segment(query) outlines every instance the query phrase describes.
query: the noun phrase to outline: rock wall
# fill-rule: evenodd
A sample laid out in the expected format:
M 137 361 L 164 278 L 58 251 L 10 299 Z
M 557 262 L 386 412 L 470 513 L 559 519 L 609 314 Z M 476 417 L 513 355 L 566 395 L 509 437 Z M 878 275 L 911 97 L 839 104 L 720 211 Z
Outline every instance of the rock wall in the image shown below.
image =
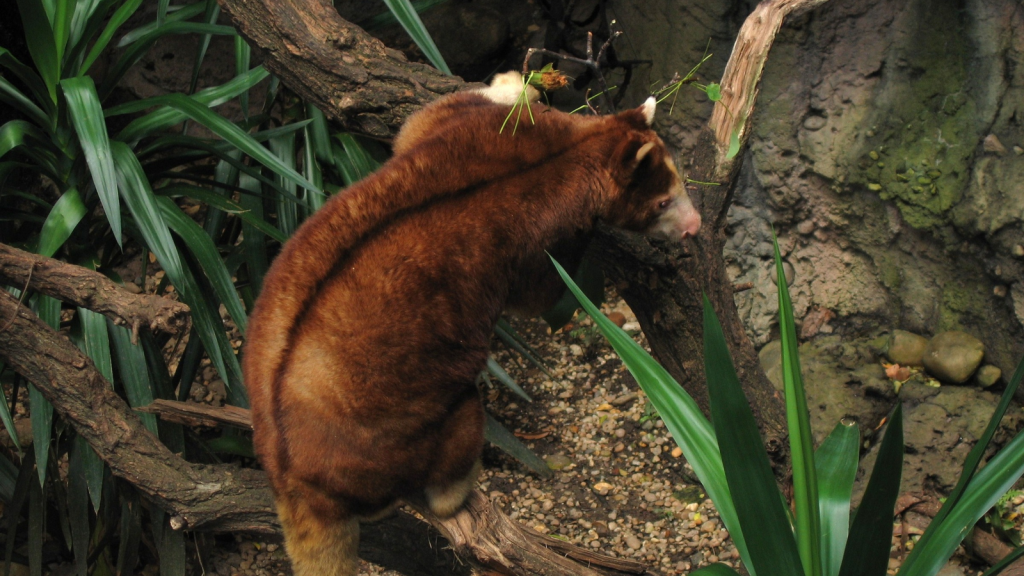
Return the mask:
M 771 226 L 775 226 L 785 258 L 793 272 L 791 290 L 799 321 L 812 319 L 804 335 L 823 331 L 862 336 L 876 327 L 898 327 L 927 335 L 956 328 L 979 336 L 987 346 L 989 361 L 1011 372 L 1024 349 L 1024 73 L 1024 7 L 1012 0 L 854 0 L 828 3 L 789 22 L 769 57 L 754 120 L 752 136 L 729 220 L 728 262 L 736 283 L 751 282 L 754 288 L 737 294 L 737 304 L 754 340 L 763 345 L 776 333 L 776 291 L 770 278 Z M 736 32 L 752 3 L 738 0 L 652 1 L 637 9 L 632 2 L 613 0 L 610 9 L 627 35 L 620 43 L 619 58 L 651 59 L 654 64 L 638 69 L 630 86 L 630 102 L 677 71 L 689 71 L 707 47 L 715 54 L 700 71 L 706 82 L 719 78 Z M 692 89 L 678 98 L 671 115 L 661 116 L 663 132 L 685 151 L 712 108 L 704 95 Z

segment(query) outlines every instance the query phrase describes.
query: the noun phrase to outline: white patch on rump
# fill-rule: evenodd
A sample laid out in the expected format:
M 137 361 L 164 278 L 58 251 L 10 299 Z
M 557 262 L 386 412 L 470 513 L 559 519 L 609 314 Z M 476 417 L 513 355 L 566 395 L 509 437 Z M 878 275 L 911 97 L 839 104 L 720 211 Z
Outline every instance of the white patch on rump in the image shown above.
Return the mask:
M 523 98 L 524 84 L 522 75 L 514 71 L 495 75 L 489 87 L 475 90 L 488 98 L 493 102 L 500 105 L 513 106 Z M 539 101 L 540 93 L 532 86 L 525 86 L 526 98 L 531 103 Z

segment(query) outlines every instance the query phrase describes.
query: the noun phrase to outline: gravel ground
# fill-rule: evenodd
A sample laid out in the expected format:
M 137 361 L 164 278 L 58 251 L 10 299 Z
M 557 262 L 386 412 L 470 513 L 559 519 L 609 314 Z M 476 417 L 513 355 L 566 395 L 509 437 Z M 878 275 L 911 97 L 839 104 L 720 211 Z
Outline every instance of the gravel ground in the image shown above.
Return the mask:
M 717 561 L 736 566 L 739 557 L 713 506 L 694 479 L 693 473 L 642 391 L 589 319 L 581 315 L 576 322 L 552 335 L 542 320 L 512 320 L 513 325 L 545 360 L 550 376 L 496 340 L 494 350 L 496 359 L 534 399 L 527 403 L 496 381 L 484 385 L 482 390 L 489 412 L 555 469 L 551 478 L 542 478 L 489 444 L 484 453 L 485 470 L 477 486 L 514 519 L 539 532 L 612 556 L 634 559 L 648 565 L 653 573 L 677 575 Z M 278 576 L 291 574 L 281 546 L 240 537 L 204 547 L 203 572 L 224 575 Z M 627 306 L 612 295 L 603 310 L 646 346 L 639 326 Z M 221 400 L 219 385 L 206 379 L 194 392 L 195 401 Z M 364 562 L 363 574 L 398 574 Z
M 497 384 L 485 392 L 489 410 L 556 470 L 552 479 L 537 479 L 505 455 L 489 449 L 481 488 L 500 504 L 510 517 L 538 531 L 613 556 L 637 560 L 664 574 L 680 574 L 718 560 L 734 565 L 738 556 L 711 503 L 695 483 L 693 473 L 642 391 L 587 316 L 580 316 L 578 322 L 551 336 L 542 321 L 521 321 L 514 324 L 551 365 L 550 376 L 499 348 L 495 356 L 535 399 L 532 403 L 524 403 Z M 611 297 L 604 311 L 645 344 L 632 312 L 620 301 Z
M 534 530 L 615 557 L 622 557 L 646 563 L 650 574 L 681 575 L 715 562 L 738 566 L 740 558 L 711 501 L 706 496 L 647 398 L 588 317 L 580 315 L 575 322 L 552 335 L 542 320 L 512 320 L 513 325 L 547 362 L 549 375 L 496 341 L 494 351 L 496 359 L 534 399 L 527 403 L 496 381 L 483 385 L 482 392 L 489 411 L 554 469 L 553 477 L 543 479 L 493 446 L 485 447 L 485 469 L 477 485 L 513 519 Z M 281 543 L 223 536 L 195 547 L 203 567 L 197 573 L 227 576 L 290 576 L 291 571 Z M 602 310 L 647 348 L 633 313 L 611 291 Z M 893 553 L 887 573 L 894 574 L 913 542 L 904 551 L 900 546 L 903 523 L 894 524 Z M 956 576 L 982 573 L 968 568 L 961 551 L 941 575 Z M 196 400 L 217 401 L 223 397 L 216 380 L 196 392 Z M 363 561 L 363 575 L 395 576 L 399 575 Z
M 632 559 L 647 564 L 650 574 L 680 575 L 718 561 L 736 567 L 740 558 L 711 501 L 706 498 L 692 471 L 643 392 L 588 317 L 579 314 L 574 322 L 552 335 L 542 319 L 510 321 L 547 364 L 547 374 L 495 339 L 494 357 L 534 400 L 527 402 L 496 381 L 483 384 L 482 393 L 489 412 L 546 461 L 555 473 L 544 479 L 493 446 L 485 446 L 484 471 L 477 486 L 515 520 L 539 532 L 612 556 Z M 239 535 L 198 536 L 190 559 L 194 574 L 230 576 L 290 576 L 291 569 L 280 541 L 262 541 Z M 610 290 L 603 311 L 647 349 L 646 341 L 630 309 Z M 193 401 L 219 405 L 225 400 L 224 384 L 207 364 L 191 395 Z M 889 573 L 894 574 L 913 543 L 901 550 L 902 522 L 896 522 Z M 982 572 L 961 567 L 963 553 L 941 576 L 962 576 Z M 363 561 L 361 574 L 393 576 L 399 574 Z M 158 575 L 155 565 L 141 572 Z

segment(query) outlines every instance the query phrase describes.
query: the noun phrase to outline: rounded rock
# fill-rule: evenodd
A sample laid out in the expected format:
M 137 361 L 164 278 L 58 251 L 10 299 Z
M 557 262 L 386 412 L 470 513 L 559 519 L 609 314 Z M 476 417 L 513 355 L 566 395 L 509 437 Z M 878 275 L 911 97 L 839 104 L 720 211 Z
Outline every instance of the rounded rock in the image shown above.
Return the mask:
M 624 326 L 626 322 L 626 316 L 621 312 L 617 311 L 613 311 L 607 315 L 608 319 L 610 320 L 620 328 Z
M 990 133 L 983 140 L 982 144 L 985 152 L 995 154 L 1000 156 L 1006 154 L 1006 149 L 997 136 Z
M 1002 375 L 1001 369 L 992 365 L 986 365 L 979 368 L 975 376 L 975 379 L 978 386 L 983 388 L 987 388 L 998 382 Z
M 789 262 L 784 260 L 782 265 L 783 269 L 783 273 L 786 279 L 787 286 L 791 286 L 795 278 L 795 269 Z M 773 263 L 769 265 L 768 273 L 769 271 L 769 277 L 773 284 L 777 284 L 777 272 L 774 264 Z
M 804 120 L 803 124 L 804 128 L 810 131 L 817 131 L 824 127 L 827 123 L 827 119 L 819 115 L 810 115 Z
M 985 353 L 984 344 L 976 338 L 966 333 L 959 331 L 947 331 L 937 335 L 929 342 L 922 360 L 925 369 L 933 376 L 944 382 L 958 384 L 966 382 L 980 365 Z
M 565 468 L 572 464 L 572 460 L 567 456 L 560 454 L 556 454 L 544 458 L 549 468 L 557 471 Z
M 886 354 L 891 362 L 904 366 L 922 366 L 922 360 L 929 343 L 928 339 L 916 334 L 898 329 L 893 331 L 890 337 Z

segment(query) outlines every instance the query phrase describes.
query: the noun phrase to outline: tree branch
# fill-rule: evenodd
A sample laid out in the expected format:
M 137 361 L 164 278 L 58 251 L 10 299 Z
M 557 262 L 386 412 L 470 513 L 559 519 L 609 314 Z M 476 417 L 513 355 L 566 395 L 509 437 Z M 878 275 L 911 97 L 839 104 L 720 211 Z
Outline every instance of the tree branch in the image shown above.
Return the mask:
M 573 576 L 583 576 L 595 573 L 582 570 L 578 562 L 591 567 L 601 567 L 613 572 L 642 575 L 646 570 L 645 565 L 629 560 L 609 557 L 536 533 L 512 521 L 479 491 L 474 491 L 469 498 L 464 510 L 452 518 L 444 519 L 437 518 L 426 508 L 417 506 L 417 512 L 446 538 L 461 557 L 474 558 L 478 564 L 503 573 L 516 574 L 543 574 Z M 154 414 L 169 421 L 196 425 L 226 425 L 251 430 L 251 414 L 249 410 L 230 406 L 215 408 L 199 404 L 162 400 L 158 400 L 138 410 Z M 576 561 L 565 560 L 563 556 Z
M 91 361 L 66 338 L 53 330 L 6 291 L 0 291 L 0 317 L 14 319 L 8 329 L 0 333 L 0 358 L 35 385 L 40 392 L 93 448 L 117 476 L 131 483 L 163 509 L 179 518 L 177 528 L 203 527 L 209 529 L 269 532 L 277 525 L 269 489 L 261 471 L 234 468 L 191 465 L 170 452 L 142 423 L 97 370 Z
M 236 26 L 251 45 L 264 55 L 264 65 L 305 101 L 314 104 L 328 116 L 350 130 L 387 140 L 395 135 L 406 117 L 423 105 L 444 94 L 456 91 L 466 84 L 459 78 L 447 76 L 427 65 L 408 62 L 400 52 L 390 49 L 358 27 L 342 19 L 329 0 L 220 0 L 221 6 L 231 15 Z
M 741 149 L 749 138 L 749 121 L 758 93 L 759 85 L 769 52 L 785 19 L 793 13 L 811 10 L 829 0 L 766 0 L 757 5 L 744 22 L 738 35 L 721 81 L 722 97 L 715 105 L 708 127 L 714 136 L 717 155 L 715 159 L 716 169 L 712 174 L 712 181 L 723 181 L 731 178 L 734 163 L 738 164 L 738 154 L 733 158 L 726 157 L 733 134 L 737 135 Z
M 189 463 L 174 455 L 149 431 L 86 357 L 67 339 L 53 330 L 9 293 L 0 290 L 0 317 L 12 318 L 9 328 L 0 333 L 0 358 L 31 381 L 62 417 L 88 442 L 116 476 L 131 483 L 159 507 L 171 514 L 170 525 L 175 530 L 190 529 L 276 533 L 280 530 L 267 480 L 262 471 L 228 466 L 206 466 Z M 423 509 L 422 516 L 450 540 L 460 557 L 473 559 L 504 574 L 528 575 L 595 576 L 599 574 L 564 558 L 555 545 L 546 548 L 534 537 L 528 537 L 529 530 L 513 522 L 477 491 L 471 497 L 469 506 L 452 518 L 439 519 Z M 396 542 L 408 541 L 409 535 L 423 533 L 410 527 L 404 511 L 394 518 L 368 526 L 361 551 L 387 566 L 389 562 L 387 550 L 393 550 Z M 436 551 L 415 542 L 412 548 L 393 553 L 396 563 L 417 574 L 451 574 L 450 568 L 437 572 Z M 577 555 L 595 564 L 631 568 L 630 573 L 642 573 L 642 566 L 580 551 Z M 233 424 L 244 423 L 247 414 L 234 413 Z M 450 566 L 457 562 L 450 556 L 441 565 Z
M 61 300 L 107 316 L 116 324 L 130 326 L 135 342 L 139 326 L 170 334 L 181 334 L 188 326 L 190 310 L 185 304 L 165 298 L 149 295 L 132 293 L 97 272 L 0 244 L 0 282 L 20 287 L 26 285 L 32 289 Z

